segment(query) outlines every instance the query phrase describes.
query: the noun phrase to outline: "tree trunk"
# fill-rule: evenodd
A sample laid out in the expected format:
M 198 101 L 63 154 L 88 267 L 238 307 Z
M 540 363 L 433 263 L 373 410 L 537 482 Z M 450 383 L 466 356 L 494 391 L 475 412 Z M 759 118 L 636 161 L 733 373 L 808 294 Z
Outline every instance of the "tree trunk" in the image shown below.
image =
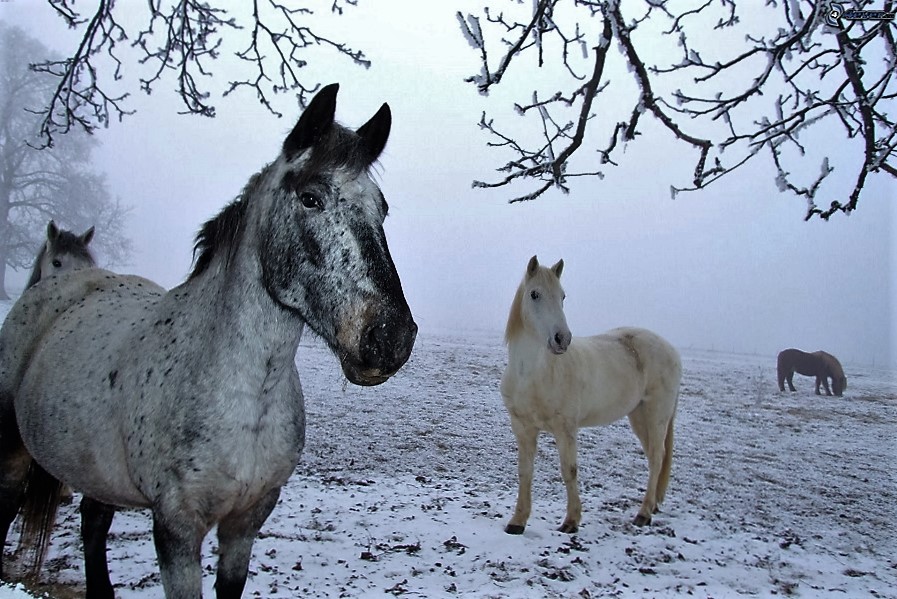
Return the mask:
M 10 299 L 10 298 L 5 289 L 5 282 L 6 268 L 5 261 L 0 261 L 0 300 L 6 300 Z

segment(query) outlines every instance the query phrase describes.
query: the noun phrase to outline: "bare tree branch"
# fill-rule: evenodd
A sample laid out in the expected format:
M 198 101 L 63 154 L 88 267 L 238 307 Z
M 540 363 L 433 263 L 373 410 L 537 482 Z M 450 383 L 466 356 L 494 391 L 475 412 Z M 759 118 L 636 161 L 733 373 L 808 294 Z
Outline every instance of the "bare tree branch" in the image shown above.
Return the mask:
M 122 4 L 111 0 L 100 0 L 91 16 L 83 17 L 74 0 L 47 0 L 56 13 L 71 28 L 84 31 L 79 46 L 71 56 L 63 60 L 49 60 L 32 64 L 33 70 L 54 76 L 59 83 L 47 106 L 42 111 L 41 136 L 45 145 L 52 145 L 55 136 L 77 128 L 90 132 L 133 113 L 128 107 L 129 91 L 125 91 L 132 85 L 124 75 L 123 64 L 130 63 L 143 68 L 136 81 L 138 88 L 149 95 L 167 78 L 174 78 L 176 92 L 183 106 L 183 113 L 215 117 L 215 95 L 223 97 L 242 89 L 252 89 L 257 100 L 273 114 L 281 116 L 274 107 L 273 96 L 285 92 L 295 92 L 301 105 L 320 84 L 299 72 L 307 65 L 306 52 L 314 47 L 326 48 L 362 67 L 371 66 L 363 52 L 315 30 L 311 25 L 315 10 L 276 0 L 254 0 L 241 6 L 222 2 L 217 6 L 206 0 L 146 0 L 144 25 L 125 26 L 119 18 Z M 231 79 L 226 89 L 217 92 L 211 76 L 222 53 L 231 53 L 251 69 L 248 74 Z M 355 6 L 358 0 L 331 0 L 331 14 L 342 15 L 347 6 Z M 130 2 L 126 7 L 133 12 L 135 5 Z
M 897 126 L 886 106 L 897 96 L 897 57 L 893 21 L 895 0 L 886 0 L 878 21 L 849 20 L 846 16 L 833 25 L 827 24 L 828 2 L 766 0 L 765 7 L 737 5 L 734 0 L 709 0 L 692 4 L 661 0 L 627 1 L 625 9 L 642 12 L 624 13 L 620 0 L 537 0 L 526 14 L 485 10 L 485 23 L 477 15 L 456 15 L 463 33 L 480 58 L 481 72 L 466 79 L 485 94 L 511 77 L 512 65 L 520 63 L 563 67 L 570 76 L 572 92 L 532 93 L 532 103 L 514 104 L 519 114 L 530 118 L 534 132 L 541 130 L 543 143 L 533 150 L 517 140 L 521 135 L 499 131 L 493 119 L 484 114 L 479 124 L 492 137 L 488 145 L 500 147 L 514 156 L 497 170 L 506 174 L 495 183 L 474 182 L 475 187 L 498 187 L 533 179 L 535 191 L 512 198 L 511 202 L 536 199 L 553 187 L 567 193 L 569 172 L 602 176 L 592 165 L 618 165 L 621 149 L 643 132 L 642 114 L 650 114 L 673 139 L 696 151 L 691 186 L 670 185 L 671 194 L 704 189 L 761 156 L 770 156 L 772 177 L 780 190 L 805 198 L 808 218 L 855 211 L 870 174 L 896 175 Z M 823 150 L 802 140 L 834 129 L 862 148 L 863 159 L 846 200 L 832 199 L 825 210 L 817 206 L 818 197 L 837 189 L 829 175 L 837 169 L 858 168 L 844 156 L 820 156 L 815 176 L 804 184 L 809 160 Z M 576 74 L 582 62 L 568 50 L 578 43 L 595 67 L 584 85 Z M 657 52 L 657 41 L 674 41 L 682 53 L 678 59 Z M 620 72 L 629 72 L 637 93 L 621 85 Z M 869 11 L 873 0 L 854 0 L 854 7 Z M 617 39 L 619 54 L 609 53 L 609 38 Z M 495 44 L 501 49 L 495 68 L 490 58 Z M 575 106 L 574 121 L 559 117 Z M 604 134 L 608 140 L 602 147 L 593 141 Z M 574 157 L 586 167 L 570 168 Z M 598 156 L 583 154 L 583 148 L 593 148 Z M 658 33 L 641 36 L 642 29 Z

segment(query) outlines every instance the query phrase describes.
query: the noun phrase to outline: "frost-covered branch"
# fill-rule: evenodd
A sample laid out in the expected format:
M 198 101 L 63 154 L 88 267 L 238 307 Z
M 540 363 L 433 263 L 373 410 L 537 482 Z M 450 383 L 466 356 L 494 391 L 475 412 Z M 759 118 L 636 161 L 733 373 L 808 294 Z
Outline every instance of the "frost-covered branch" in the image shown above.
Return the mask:
M 531 7 L 484 12 L 485 17 L 457 14 L 464 34 L 480 58 L 482 72 L 467 79 L 484 94 L 512 77 L 527 78 L 529 67 L 545 67 L 567 71 L 569 83 L 548 93 L 533 91 L 531 102 L 514 104 L 542 141 L 531 148 L 519 140 L 530 138 L 524 133 L 501 132 L 493 117 L 482 116 L 480 125 L 492 137 L 489 143 L 512 155 L 499 170 L 505 175 L 495 183 L 474 182 L 476 187 L 498 187 L 532 179 L 536 189 L 510 201 L 535 199 L 553 187 L 568 192 L 567 173 L 600 175 L 596 165 L 619 165 L 623 148 L 644 132 L 644 114 L 689 150 L 694 165 L 690 185 L 670 185 L 671 194 L 704 189 L 761 156 L 769 156 L 771 176 L 781 191 L 801 197 L 807 202 L 807 217 L 829 218 L 833 213 L 854 211 L 871 174 L 897 177 L 895 116 L 887 107 L 897 96 L 897 52 L 892 15 L 897 0 L 885 0 L 881 20 L 826 22 L 827 3 L 810 0 L 767 0 L 765 6 L 725 0 L 684 3 L 667 0 L 646 0 L 623 3 L 618 0 L 534 0 Z M 836 170 L 857 169 L 852 189 L 844 192 L 828 176 Z M 588 62 L 597 67 L 585 81 L 576 75 Z M 871 11 L 872 0 L 855 0 L 851 7 Z M 825 210 L 816 206 L 824 194 L 830 196 Z M 618 53 L 610 52 L 610 38 L 615 39 Z M 857 153 L 843 152 L 845 146 L 856 147 Z M 579 45 L 582 57 L 569 50 Z M 860 166 L 853 158 L 862 153 Z M 817 143 L 820 137 L 832 144 Z
M 67 132 L 76 127 L 89 132 L 132 113 L 127 104 L 130 93 L 132 65 L 140 67 L 135 84 L 148 95 L 163 81 L 173 79 L 185 113 L 214 117 L 215 113 L 214 96 L 225 96 L 244 88 L 251 89 L 260 103 L 274 114 L 279 115 L 272 102 L 273 95 L 293 91 L 304 106 L 307 95 L 318 88 L 319 83 L 300 72 L 307 64 L 306 51 L 314 47 L 325 47 L 363 67 L 371 65 L 362 52 L 326 35 L 312 27 L 315 10 L 279 0 L 253 0 L 243 5 L 203 0 L 148 0 L 140 5 L 100 0 L 92 15 L 85 18 L 74 0 L 46 0 L 56 13 L 69 27 L 83 31 L 78 48 L 68 58 L 33 64 L 33 70 L 53 75 L 58 81 L 56 91 L 43 111 L 41 135 L 47 145 L 52 145 L 55 135 Z M 230 51 L 250 67 L 249 73 L 230 80 L 228 87 L 220 92 L 212 81 L 217 59 Z M 358 0 L 331 0 L 331 14 L 342 15 L 346 7 L 356 5 Z M 127 20 L 138 25 L 122 25 L 121 10 L 139 10 L 144 14 Z

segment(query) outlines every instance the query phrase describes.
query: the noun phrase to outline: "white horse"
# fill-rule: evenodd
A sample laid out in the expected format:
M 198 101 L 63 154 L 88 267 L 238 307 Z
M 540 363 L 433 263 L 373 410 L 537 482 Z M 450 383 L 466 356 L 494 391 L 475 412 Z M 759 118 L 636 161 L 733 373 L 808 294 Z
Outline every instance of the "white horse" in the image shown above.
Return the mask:
M 567 497 L 566 517 L 559 531 L 575 533 L 580 525 L 582 508 L 577 481 L 577 432 L 580 427 L 607 425 L 627 416 L 635 433 L 641 442 L 649 463 L 648 488 L 634 524 L 638 526 L 648 525 L 664 497 L 669 481 L 673 447 L 673 427 L 681 376 L 681 363 L 678 353 L 667 341 L 646 329 L 620 328 L 593 337 L 572 337 L 563 310 L 564 292 L 560 282 L 563 259 L 550 268 L 539 265 L 537 257 L 533 255 L 511 306 L 505 336 L 509 351 L 509 362 L 502 378 L 501 391 L 518 445 L 518 465 L 519 487 L 515 513 L 504 530 L 510 534 L 522 534 L 530 515 L 534 457 L 540 430 L 550 432 L 556 440 Z

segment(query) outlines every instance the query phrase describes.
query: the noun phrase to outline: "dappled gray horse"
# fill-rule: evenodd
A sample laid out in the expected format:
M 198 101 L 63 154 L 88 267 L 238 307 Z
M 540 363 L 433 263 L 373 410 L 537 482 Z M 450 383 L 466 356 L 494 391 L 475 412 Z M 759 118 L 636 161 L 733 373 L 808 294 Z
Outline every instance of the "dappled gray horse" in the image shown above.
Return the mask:
M 305 324 L 329 344 L 351 383 L 373 386 L 387 381 L 409 358 L 417 331 L 387 246 L 382 226 L 389 206 L 368 171 L 386 144 L 392 120 L 386 104 L 356 132 L 334 123 L 337 87 L 334 83 L 318 92 L 286 139 L 276 160 L 250 179 L 241 196 L 205 224 L 198 235 L 196 264 L 186 282 L 168 292 L 148 280 L 93 268 L 69 273 L 28 290 L 12 308 L 0 332 L 0 530 L 4 538 L 22 500 L 23 478 L 31 460 L 85 495 L 82 511 L 88 597 L 113 597 L 105 556 L 106 540 L 115 505 L 151 508 L 154 539 L 166 597 L 180 599 L 201 597 L 200 543 L 217 524 L 219 555 L 215 587 L 218 598 L 240 597 L 245 584 L 253 542 L 298 461 L 305 437 L 305 412 L 294 356 Z M 39 513 L 24 513 L 24 518 L 52 524 L 54 505 Z
M 38 253 L 29 279 L 25 288 L 30 288 L 44 277 L 52 275 L 95 266 L 96 262 L 88 247 L 94 235 L 94 227 L 91 227 L 80 236 L 68 231 L 57 227 L 54 221 L 50 220 L 47 227 L 47 238 Z

